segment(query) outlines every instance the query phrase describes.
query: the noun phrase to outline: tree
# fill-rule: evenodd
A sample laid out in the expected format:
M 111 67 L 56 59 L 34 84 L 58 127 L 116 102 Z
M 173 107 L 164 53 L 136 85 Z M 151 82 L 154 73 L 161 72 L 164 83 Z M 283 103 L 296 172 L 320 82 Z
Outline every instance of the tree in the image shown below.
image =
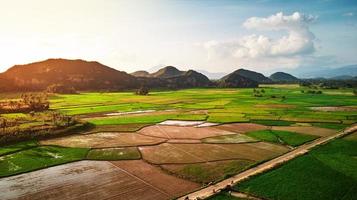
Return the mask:
M 135 93 L 135 94 L 140 95 L 148 95 L 149 91 L 150 90 L 146 87 L 143 86 L 139 88 Z
M 1 129 L 2 127 L 4 134 L 7 126 L 7 122 L 6 118 L 0 118 L 0 127 Z

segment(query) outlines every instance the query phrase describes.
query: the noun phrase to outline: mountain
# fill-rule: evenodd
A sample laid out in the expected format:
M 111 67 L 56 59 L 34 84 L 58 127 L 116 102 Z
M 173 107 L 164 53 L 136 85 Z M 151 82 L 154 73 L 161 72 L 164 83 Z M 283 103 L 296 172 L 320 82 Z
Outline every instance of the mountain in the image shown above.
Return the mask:
M 139 71 L 138 71 L 131 73 L 132 76 L 139 77 L 150 77 L 150 73 L 146 71 L 142 70 L 141 70 Z
M 243 88 L 258 87 L 258 82 L 240 75 L 241 70 L 237 70 L 225 76 L 218 81 L 218 86 L 221 87 L 236 87 Z
M 284 72 L 276 72 L 274 73 L 270 76 L 271 77 L 269 78 L 275 82 L 279 82 L 294 83 L 299 82 L 299 79 L 292 75 Z
M 168 84 L 169 88 L 180 88 L 199 87 L 208 87 L 213 85 L 213 83 L 204 75 L 200 73 L 193 70 L 191 70 L 184 72 L 182 75 L 174 76 L 166 79 Z
M 15 89 L 23 91 L 28 90 L 32 91 L 37 90 L 44 90 L 49 86 L 55 84 L 61 84 L 69 87 L 73 87 L 78 90 L 118 90 L 131 88 L 135 88 L 137 84 L 135 77 L 132 76 L 124 72 L 121 72 L 97 62 L 90 62 L 82 60 L 52 59 L 23 65 L 16 65 L 12 67 L 5 72 L 0 74 L 0 78 L 13 82 Z
M 248 70 L 244 69 L 239 69 L 234 72 L 234 73 L 246 78 L 254 81 L 260 83 L 271 83 L 272 81 L 272 80 L 264 76 L 263 74 Z
M 319 70 L 312 70 L 315 68 L 298 68 L 289 72 L 292 72 L 300 77 L 305 78 L 318 78 L 316 77 L 331 78 L 337 76 L 353 76 L 353 77 L 357 76 L 357 64 L 353 65 L 351 65 L 339 67 L 331 68 L 327 68 Z
M 341 76 L 335 76 L 328 79 L 335 80 L 357 80 L 357 76 L 343 75 L 339 75 Z
M 160 78 L 168 78 L 176 76 L 182 75 L 186 72 L 182 71 L 181 71 L 176 68 L 172 66 L 169 66 L 162 68 L 156 72 L 151 74 L 151 77 Z
M 183 71 L 181 75 L 178 75 L 165 78 L 159 78 L 151 76 L 149 77 L 137 77 L 137 81 L 142 85 L 151 88 L 161 88 L 178 89 L 182 88 L 199 87 L 208 87 L 213 86 L 213 83 L 204 75 L 193 70 L 188 70 L 190 71 Z

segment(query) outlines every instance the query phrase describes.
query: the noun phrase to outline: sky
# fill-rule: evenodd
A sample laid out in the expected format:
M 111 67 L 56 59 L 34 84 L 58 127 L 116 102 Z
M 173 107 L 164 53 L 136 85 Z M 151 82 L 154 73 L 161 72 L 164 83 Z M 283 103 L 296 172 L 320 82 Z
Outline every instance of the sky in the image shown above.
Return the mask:
M 277 71 L 319 69 L 357 64 L 357 0 L 206 0 L 60 0 L 0 0 L 0 73 L 16 64 L 23 64 L 53 58 L 81 59 L 99 62 L 122 71 L 133 72 L 137 70 L 153 71 L 159 67 L 171 65 L 183 70 L 192 69 L 226 73 L 241 68 L 259 71 L 267 74 Z

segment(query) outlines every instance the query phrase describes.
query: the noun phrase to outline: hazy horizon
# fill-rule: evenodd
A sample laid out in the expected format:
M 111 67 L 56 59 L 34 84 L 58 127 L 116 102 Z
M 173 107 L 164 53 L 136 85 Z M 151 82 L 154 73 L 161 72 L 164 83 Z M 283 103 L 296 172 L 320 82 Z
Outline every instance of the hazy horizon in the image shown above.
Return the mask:
M 267 0 L 245 1 L 121 1 L 108 0 L 103 2 L 95 0 L 85 1 L 50 1 L 31 0 L 27 1 L 1 1 L 0 14 L 0 42 L 2 57 L 0 61 L 0 73 L 16 64 L 24 64 L 52 58 L 81 59 L 95 61 L 122 71 L 131 72 L 138 70 L 150 70 L 163 66 L 171 65 L 183 70 L 191 69 L 208 71 L 214 73 L 227 73 L 240 68 L 254 70 L 267 74 L 277 71 L 284 71 L 310 69 L 318 70 L 327 67 L 343 66 L 357 63 L 357 2 L 330 0 L 306 1 L 277 1 Z

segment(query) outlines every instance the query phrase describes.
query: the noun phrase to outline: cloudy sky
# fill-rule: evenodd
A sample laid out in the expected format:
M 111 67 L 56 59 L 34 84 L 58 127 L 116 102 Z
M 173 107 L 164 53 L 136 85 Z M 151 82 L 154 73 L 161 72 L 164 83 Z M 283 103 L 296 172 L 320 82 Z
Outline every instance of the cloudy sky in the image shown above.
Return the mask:
M 153 70 L 161 66 L 172 65 L 182 69 L 198 69 L 214 72 L 229 72 L 242 67 L 268 73 L 278 70 L 307 69 L 319 69 L 353 64 L 357 64 L 357 0 L 251 0 L 176 0 L 104 0 L 0 0 L 0 71 L 4 71 L 15 64 L 22 64 L 52 58 L 60 58 L 94 60 L 117 69 L 132 72 L 140 69 Z

